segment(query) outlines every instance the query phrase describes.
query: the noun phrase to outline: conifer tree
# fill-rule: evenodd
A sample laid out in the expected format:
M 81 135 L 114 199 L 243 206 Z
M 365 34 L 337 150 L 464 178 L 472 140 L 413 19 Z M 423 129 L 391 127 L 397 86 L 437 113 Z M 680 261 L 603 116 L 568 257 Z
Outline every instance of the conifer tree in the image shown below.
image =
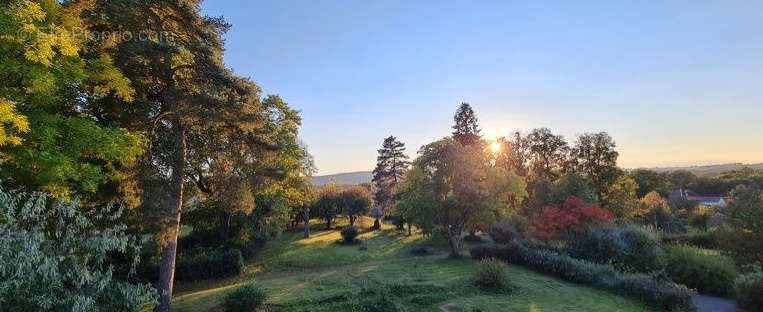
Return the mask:
M 453 127 L 454 131 L 452 134 L 454 139 L 455 139 L 464 146 L 471 145 L 478 143 L 481 137 L 478 123 L 476 115 L 471 107 L 468 103 L 463 102 L 457 110 L 454 119 L 455 123 Z
M 401 182 L 405 175 L 410 164 L 408 156 L 404 154 L 405 148 L 404 143 L 400 142 L 393 136 L 389 136 L 384 141 L 381 149 L 378 150 L 377 165 L 373 172 L 373 181 L 376 186 L 376 191 L 374 195 L 375 202 L 384 210 L 388 210 L 394 202 L 394 194 L 396 186 Z M 378 217 L 375 223 L 375 227 L 378 226 Z

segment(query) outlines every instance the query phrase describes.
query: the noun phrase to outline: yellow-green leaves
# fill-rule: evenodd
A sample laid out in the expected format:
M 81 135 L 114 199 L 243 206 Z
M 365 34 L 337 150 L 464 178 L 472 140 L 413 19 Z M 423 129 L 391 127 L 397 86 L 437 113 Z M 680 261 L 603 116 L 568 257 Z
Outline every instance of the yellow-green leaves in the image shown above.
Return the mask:
M 16 110 L 15 103 L 3 98 L 0 98 L 0 124 L 3 124 L 0 128 L 0 146 L 7 144 L 16 145 L 21 144 L 22 139 L 17 135 L 29 131 L 29 124 L 26 117 L 20 114 Z

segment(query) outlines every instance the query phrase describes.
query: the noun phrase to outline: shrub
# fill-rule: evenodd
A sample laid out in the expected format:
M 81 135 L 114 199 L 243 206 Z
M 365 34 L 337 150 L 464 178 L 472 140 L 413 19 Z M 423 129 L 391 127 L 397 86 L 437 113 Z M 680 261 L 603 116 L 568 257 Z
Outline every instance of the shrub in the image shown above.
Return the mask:
M 193 280 L 206 279 L 214 277 L 225 277 L 239 275 L 242 271 L 244 266 L 241 252 L 237 249 L 231 249 L 224 252 L 207 251 L 201 254 L 189 257 L 180 257 L 177 263 L 175 271 L 175 280 Z
M 266 292 L 263 289 L 258 287 L 254 284 L 248 284 L 237 289 L 225 298 L 223 305 L 226 312 L 251 312 L 263 306 L 267 296 Z
M 676 284 L 672 282 L 642 274 L 630 274 L 617 272 L 612 265 L 594 263 L 578 259 L 553 251 L 544 249 L 528 241 L 515 240 L 505 245 L 489 245 L 472 248 L 471 252 L 472 258 L 481 259 L 492 257 L 497 258 L 555 276 L 567 281 L 591 285 L 602 288 L 618 290 L 626 294 L 636 296 L 662 309 L 670 311 L 693 311 L 695 307 L 691 301 L 691 291 L 684 286 Z
M 481 260 L 475 272 L 475 279 L 477 284 L 484 287 L 497 288 L 503 287 L 506 275 L 506 264 L 500 260 L 491 257 L 489 258 L 485 258 Z
M 118 256 L 125 261 L 127 268 L 136 263 L 139 246 L 136 238 L 128 233 L 123 217 L 124 207 L 111 204 L 83 209 L 76 202 L 65 202 L 50 200 L 44 194 L 36 193 L 30 194 L 7 192 L 0 189 L 0 213 L 4 219 L 0 227 L 0 311 L 136 311 L 146 305 L 153 305 L 158 297 L 156 290 L 147 284 L 132 284 L 118 278 L 111 269 L 121 270 L 111 260 Z
M 524 237 L 528 224 L 527 218 L 520 215 L 514 215 L 502 218 L 491 225 L 488 229 L 488 233 L 495 242 L 500 243 L 506 243 L 514 239 L 520 239 Z
M 656 269 L 661 265 L 664 255 L 658 237 L 643 227 L 635 226 L 629 226 L 621 228 L 609 228 L 603 227 L 590 229 L 574 236 L 567 249 L 571 256 L 584 259 L 598 263 L 611 263 L 620 269 L 646 272 Z
M 355 240 L 359 233 L 357 229 L 353 226 L 347 226 L 343 227 L 340 233 L 343 238 L 343 242 L 346 243 L 351 243 L 355 242 Z
M 756 312 L 763 311 L 763 272 L 759 271 L 756 272 L 740 276 L 735 280 L 736 295 L 740 307 L 749 312 Z
M 679 245 L 689 245 L 696 246 L 709 249 L 716 249 L 720 247 L 718 236 L 713 232 L 694 232 L 692 233 L 669 234 L 662 237 L 662 242 L 666 244 Z
M 689 246 L 673 246 L 668 249 L 667 256 L 667 271 L 671 279 L 676 282 L 681 283 L 696 289 L 701 293 L 721 295 L 730 295 L 733 288 L 734 279 L 739 275 L 732 260 L 728 257 L 703 254 L 698 248 Z

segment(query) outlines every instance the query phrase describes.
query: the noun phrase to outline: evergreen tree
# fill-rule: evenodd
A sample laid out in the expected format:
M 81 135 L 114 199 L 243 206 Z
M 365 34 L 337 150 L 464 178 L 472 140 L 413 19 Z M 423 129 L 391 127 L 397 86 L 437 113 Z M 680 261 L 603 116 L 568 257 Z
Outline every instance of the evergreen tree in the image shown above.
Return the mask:
M 468 103 L 463 102 L 457 110 L 454 119 L 455 123 L 453 127 L 454 131 L 452 134 L 454 139 L 455 139 L 464 146 L 471 145 L 478 143 L 481 137 L 480 135 L 480 131 L 476 115 L 471 107 Z
M 201 200 L 225 197 L 237 199 L 223 204 L 241 206 L 223 210 L 224 213 L 252 211 L 251 194 L 243 194 L 277 185 L 289 171 L 285 169 L 293 165 L 278 161 L 286 149 L 297 149 L 295 132 L 287 128 L 299 126 L 298 115 L 277 97 L 262 98 L 261 88 L 248 79 L 236 76 L 224 66 L 222 59 L 224 47 L 223 35 L 230 26 L 221 18 L 201 15 L 200 0 L 139 1 L 135 0 L 93 1 L 83 15 L 99 31 L 115 33 L 150 34 L 135 39 L 113 42 L 97 47 L 114 55 L 114 62 L 131 82 L 135 91 L 133 104 L 127 105 L 111 96 L 88 106 L 100 119 L 146 133 L 148 137 L 148 149 L 142 163 L 146 173 L 139 176 L 151 178 L 156 189 L 144 189 L 146 196 L 151 193 L 159 200 L 143 200 L 142 206 L 156 215 L 157 224 L 161 229 L 157 236 L 163 244 L 157 285 L 161 294 L 158 311 L 169 311 L 181 218 L 184 203 L 191 197 Z M 231 181 L 235 182 L 236 197 L 222 195 L 220 187 Z
M 387 212 L 394 202 L 394 193 L 398 183 L 402 181 L 407 171 L 410 164 L 408 156 L 404 154 L 405 148 L 404 143 L 400 142 L 393 136 L 389 136 L 384 141 L 381 149 L 378 150 L 377 165 L 373 172 L 373 181 L 377 187 L 374 196 L 376 203 L 380 205 Z

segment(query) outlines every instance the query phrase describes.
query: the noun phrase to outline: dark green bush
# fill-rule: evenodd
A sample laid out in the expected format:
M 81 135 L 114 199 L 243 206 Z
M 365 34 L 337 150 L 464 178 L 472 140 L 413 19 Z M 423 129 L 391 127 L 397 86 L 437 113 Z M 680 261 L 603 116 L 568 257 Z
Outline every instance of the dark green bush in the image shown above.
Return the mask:
M 258 287 L 254 284 L 248 284 L 237 289 L 225 298 L 223 305 L 226 312 L 251 312 L 255 311 L 263 306 L 267 296 L 266 292 L 261 288 Z
M 664 244 L 679 245 L 689 245 L 696 246 L 709 249 L 717 249 L 720 247 L 719 240 L 718 236 L 713 232 L 696 232 L 692 233 L 667 234 L 662 237 L 662 241 Z
M 707 294 L 724 295 L 730 295 L 732 291 L 734 280 L 738 275 L 736 268 L 732 259 L 724 256 L 720 256 L 703 254 L 701 250 L 695 247 L 681 245 L 683 246 L 672 246 L 668 248 L 667 257 L 667 265 L 666 269 L 670 278 L 674 281 L 696 289 L 701 293 Z
M 242 271 L 244 266 L 243 262 L 243 258 L 240 251 L 236 249 L 232 249 L 222 252 L 208 251 L 202 254 L 189 257 L 180 257 L 176 265 L 175 276 L 175 280 L 195 280 L 212 278 L 217 277 L 225 277 L 239 275 Z
M 355 240 L 359 233 L 357 229 L 353 226 L 347 226 L 343 227 L 340 233 L 343 238 L 343 242 L 346 243 L 351 243 L 355 242 Z
M 593 228 L 576 235 L 569 243 L 567 251 L 571 256 L 599 263 L 611 263 L 621 270 L 646 272 L 651 271 L 661 266 L 664 257 L 664 253 L 657 235 L 640 226 L 630 226 L 614 228 L 607 227 Z
M 488 233 L 495 242 L 500 243 L 506 243 L 514 239 L 519 239 L 524 238 L 525 232 L 528 226 L 528 222 L 526 217 L 519 215 L 514 215 L 502 218 L 491 225 L 488 229 Z
M 504 286 L 506 277 L 506 264 L 502 261 L 492 257 L 481 259 L 481 260 L 475 272 L 475 280 L 478 285 L 491 288 L 499 288 Z
M 743 275 L 738 277 L 735 282 L 736 294 L 739 304 L 739 306 L 748 312 L 758 312 L 763 311 L 763 272 L 758 271 L 753 273 Z
M 599 264 L 578 259 L 553 251 L 544 249 L 539 246 L 528 241 L 515 240 L 505 245 L 489 245 L 472 248 L 470 252 L 473 258 L 478 259 L 493 257 L 512 263 L 525 266 L 534 270 L 550 274 L 571 282 L 592 285 L 597 287 L 617 290 L 629 295 L 636 296 L 662 309 L 670 311 L 693 311 L 695 307 L 691 301 L 691 291 L 685 287 L 672 282 L 640 274 L 630 274 L 617 272 L 612 265 L 604 264 Z

